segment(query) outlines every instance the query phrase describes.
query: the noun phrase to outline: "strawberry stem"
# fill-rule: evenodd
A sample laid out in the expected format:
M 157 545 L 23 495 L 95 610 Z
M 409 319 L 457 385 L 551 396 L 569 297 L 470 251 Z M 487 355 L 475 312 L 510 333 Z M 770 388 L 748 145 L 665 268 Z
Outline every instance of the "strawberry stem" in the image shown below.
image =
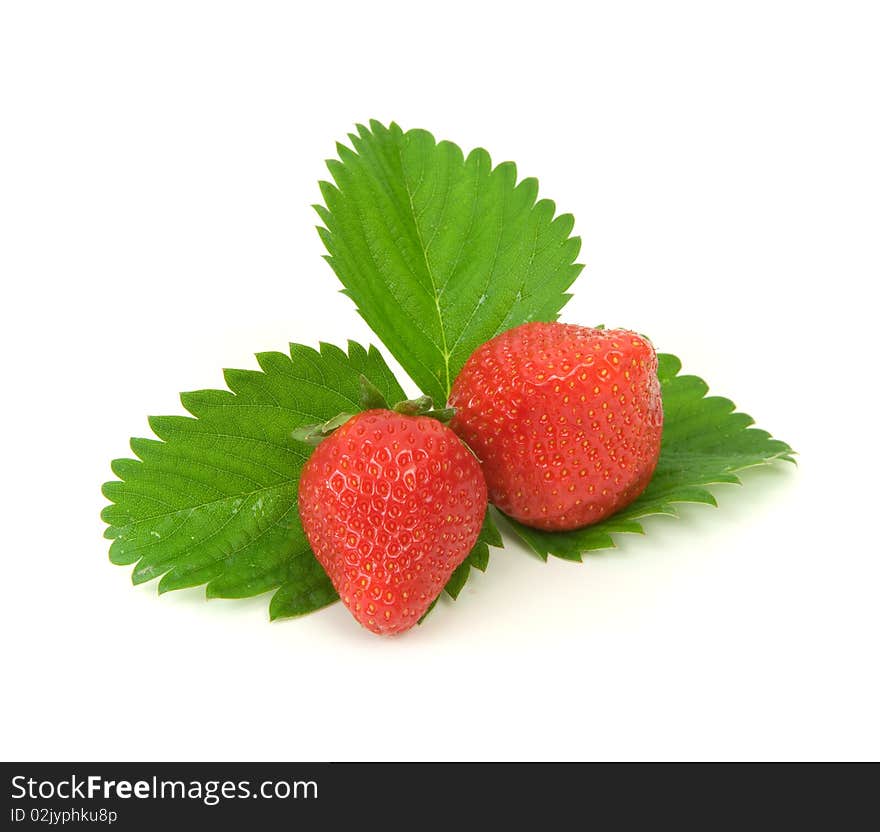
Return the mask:
M 362 373 L 359 377 L 360 387 L 359 405 L 362 410 L 381 409 L 388 409 L 389 406 L 385 397 L 377 387 L 365 376 Z
M 426 416 L 445 423 L 455 415 L 455 409 L 450 407 L 435 410 L 433 400 L 430 396 L 424 396 L 400 402 L 390 407 L 381 391 L 362 374 L 359 378 L 360 386 L 359 405 L 362 411 L 378 409 L 391 410 L 404 416 Z M 296 440 L 315 447 L 356 414 L 344 412 L 323 423 L 306 425 L 292 431 L 291 437 Z

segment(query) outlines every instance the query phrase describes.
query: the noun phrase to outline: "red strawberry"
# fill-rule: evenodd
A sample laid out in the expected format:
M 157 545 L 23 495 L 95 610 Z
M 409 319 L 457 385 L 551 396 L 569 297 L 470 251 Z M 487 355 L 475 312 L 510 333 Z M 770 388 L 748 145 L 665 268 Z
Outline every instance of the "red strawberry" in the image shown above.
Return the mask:
M 361 624 L 378 634 L 399 633 L 415 625 L 474 546 L 487 508 L 487 488 L 477 460 L 449 428 L 433 418 L 373 409 L 354 416 L 319 444 L 302 471 L 299 487 L 299 512 L 311 547 L 347 607 Z
M 557 323 L 529 323 L 507 331 L 481 346 L 471 355 L 454 384 L 449 403 L 458 410 L 450 425 L 481 458 L 491 502 L 511 517 L 527 525 L 546 530 L 568 530 L 594 523 L 625 507 L 643 491 L 652 476 L 659 455 L 663 416 L 655 350 L 643 337 L 625 330 L 602 330 Z

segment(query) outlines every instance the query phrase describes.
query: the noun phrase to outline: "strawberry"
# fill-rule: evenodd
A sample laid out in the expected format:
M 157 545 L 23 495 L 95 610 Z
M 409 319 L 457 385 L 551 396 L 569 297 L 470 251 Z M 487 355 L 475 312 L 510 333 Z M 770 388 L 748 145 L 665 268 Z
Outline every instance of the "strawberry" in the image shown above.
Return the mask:
M 319 444 L 302 471 L 299 487 L 299 512 L 311 547 L 346 606 L 363 626 L 378 634 L 399 633 L 413 626 L 430 606 L 452 574 L 470 552 L 478 536 L 487 507 L 487 487 L 476 459 L 448 427 L 433 417 L 405 415 L 385 409 L 371 409 L 354 416 Z
M 449 402 L 457 411 L 449 425 L 465 440 L 481 460 L 491 502 L 508 515 L 529 526 L 552 531 L 569 530 L 597 522 L 623 508 L 639 496 L 651 478 L 659 456 L 663 416 L 656 355 L 649 341 L 627 330 L 604 330 L 557 323 L 529 323 L 504 332 L 475 350 L 454 383 Z

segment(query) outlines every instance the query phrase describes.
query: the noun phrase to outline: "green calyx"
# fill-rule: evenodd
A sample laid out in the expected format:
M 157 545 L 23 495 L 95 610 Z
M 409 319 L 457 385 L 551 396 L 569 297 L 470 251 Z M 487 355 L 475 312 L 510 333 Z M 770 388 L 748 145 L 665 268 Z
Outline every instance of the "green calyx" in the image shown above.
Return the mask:
M 425 416 L 436 419 L 443 423 L 449 422 L 455 414 L 455 408 L 451 407 L 435 409 L 432 397 L 422 396 L 415 399 L 405 400 L 390 406 L 381 391 L 362 373 L 359 378 L 360 386 L 359 404 L 361 412 L 368 410 L 383 409 L 407 416 Z M 354 413 L 342 412 L 326 422 L 303 426 L 290 433 L 293 439 L 315 447 L 355 415 Z
M 312 446 L 316 446 L 355 415 L 350 413 L 341 413 L 331 419 L 323 423 L 303 426 L 291 432 L 292 438 L 296 440 Z

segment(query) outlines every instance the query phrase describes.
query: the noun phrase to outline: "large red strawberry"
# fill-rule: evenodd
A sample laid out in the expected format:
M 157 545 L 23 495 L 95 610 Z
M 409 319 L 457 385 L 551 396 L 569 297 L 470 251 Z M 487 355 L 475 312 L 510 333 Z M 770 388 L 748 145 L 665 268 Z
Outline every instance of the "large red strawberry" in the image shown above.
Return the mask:
M 606 330 L 556 323 L 529 323 L 507 331 L 474 350 L 454 384 L 449 403 L 458 410 L 450 425 L 470 446 L 482 462 L 491 502 L 511 517 L 527 525 L 548 530 L 569 530 L 600 521 L 632 502 L 643 491 L 652 476 L 659 455 L 663 417 L 656 354 L 647 339 L 627 330 Z
M 378 634 L 398 633 L 414 626 L 474 546 L 487 508 L 487 489 L 477 460 L 448 427 L 431 417 L 406 415 L 378 408 L 354 416 L 319 444 L 302 471 L 299 487 L 299 511 L 310 545 L 346 606 L 361 624 Z

